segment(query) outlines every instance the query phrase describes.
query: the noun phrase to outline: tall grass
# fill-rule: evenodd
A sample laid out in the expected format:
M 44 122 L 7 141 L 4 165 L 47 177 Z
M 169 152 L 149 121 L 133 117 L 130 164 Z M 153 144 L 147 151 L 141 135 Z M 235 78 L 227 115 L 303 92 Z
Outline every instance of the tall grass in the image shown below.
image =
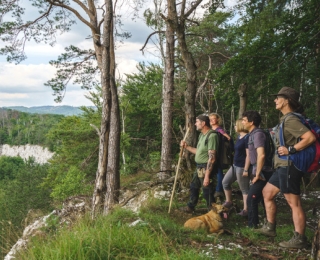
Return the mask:
M 113 259 L 204 259 L 205 255 L 199 255 L 196 249 L 184 247 L 180 242 L 182 241 L 173 239 L 172 236 L 166 234 L 165 228 L 161 227 L 169 225 L 173 228 L 174 224 L 160 218 L 156 219 L 150 219 L 135 226 L 128 225 L 139 218 L 133 212 L 118 208 L 111 214 L 107 216 L 100 216 L 92 221 L 88 215 L 73 226 L 72 230 L 65 228 L 59 231 L 53 238 L 43 239 L 33 239 L 31 247 L 20 255 L 18 259 L 53 260 L 74 259 L 78 260 Z M 182 236 L 185 231 L 176 225 L 173 229 Z
M 279 209 L 277 231 L 277 237 L 269 238 L 258 234 L 246 227 L 247 219 L 232 213 L 224 225 L 225 229 L 232 232 L 218 236 L 210 235 L 203 231 L 191 231 L 183 228 L 184 221 L 191 216 L 182 213 L 173 208 L 171 215 L 167 213 L 168 207 L 168 201 L 153 199 L 137 214 L 122 208 L 116 208 L 107 216 L 98 216 L 94 221 L 87 215 L 72 226 L 58 229 L 50 227 L 51 233 L 45 237 L 33 239 L 27 251 L 21 253 L 18 259 L 29 260 L 88 260 L 101 259 L 105 260 L 114 259 L 146 259 L 150 260 L 165 259 L 220 259 L 224 260 L 273 258 L 286 259 L 308 259 L 311 250 L 290 250 L 277 247 L 278 243 L 291 238 L 293 229 L 291 212 L 288 205 L 284 205 Z M 313 237 L 314 231 L 307 227 L 306 234 L 310 242 Z M 311 208 L 314 201 L 305 201 L 306 212 Z M 137 220 L 142 220 L 135 226 L 129 225 Z M 308 216 L 309 220 L 317 218 L 316 216 Z M 260 213 L 263 220 L 263 211 L 261 207 Z

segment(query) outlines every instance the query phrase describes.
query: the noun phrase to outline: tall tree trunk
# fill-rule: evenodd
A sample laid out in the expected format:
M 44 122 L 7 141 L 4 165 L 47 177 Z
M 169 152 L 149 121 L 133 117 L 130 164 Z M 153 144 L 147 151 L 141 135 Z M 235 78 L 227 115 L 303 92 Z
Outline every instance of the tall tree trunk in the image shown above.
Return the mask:
M 174 86 L 174 30 L 172 26 L 172 18 L 174 6 L 172 6 L 172 2 L 168 2 L 168 18 L 166 21 L 166 30 L 165 34 L 166 38 L 166 44 L 165 67 L 165 71 L 162 94 L 163 98 L 162 107 L 162 146 L 161 151 L 160 178 L 164 178 L 166 174 L 171 171 L 172 159 L 172 130 L 173 126 L 172 113 L 173 102 Z
M 247 85 L 248 84 L 244 83 L 240 85 L 238 91 L 240 102 L 238 117 L 238 118 L 242 118 L 242 114 L 245 112 L 247 103 Z
M 188 49 L 186 42 L 185 35 L 185 21 L 182 22 L 180 17 L 180 22 L 177 28 L 177 36 L 180 50 L 183 62 L 186 70 L 187 84 L 186 89 L 184 93 L 185 101 L 184 107 L 185 117 L 185 121 L 186 127 L 190 127 L 190 131 L 186 141 L 189 145 L 196 146 L 196 130 L 194 125 L 196 116 L 195 111 L 195 103 L 196 91 L 197 81 L 196 83 L 197 77 L 196 72 L 197 68 L 192 54 Z M 187 160 L 188 164 L 189 169 L 191 165 L 189 160 Z
M 119 200 L 120 180 L 119 163 L 120 165 L 120 114 L 118 94 L 115 78 L 115 60 L 113 30 L 113 20 L 111 20 L 112 25 L 110 29 L 110 58 L 110 77 L 111 99 L 111 108 L 110 129 L 108 159 L 108 163 L 106 179 L 107 192 L 105 196 L 104 210 L 104 214 L 108 214 L 111 209 L 113 208 L 114 204 L 118 204 Z
M 115 63 L 113 37 L 113 5 L 112 0 L 105 0 L 106 11 L 104 14 L 104 18 L 102 42 L 100 54 L 101 54 L 100 60 L 102 93 L 103 102 L 99 149 L 99 158 L 94 191 L 92 200 L 93 204 L 92 217 L 100 210 L 103 209 L 104 213 L 108 213 L 109 209 L 118 201 L 119 181 L 119 151 L 120 129 L 119 107 L 114 76 L 114 65 Z

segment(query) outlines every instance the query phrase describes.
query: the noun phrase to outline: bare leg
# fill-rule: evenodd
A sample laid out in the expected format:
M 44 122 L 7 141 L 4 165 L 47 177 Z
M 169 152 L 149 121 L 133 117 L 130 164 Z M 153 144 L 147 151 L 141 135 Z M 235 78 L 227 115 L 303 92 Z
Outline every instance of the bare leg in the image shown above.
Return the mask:
M 274 198 L 276 195 L 280 190 L 275 186 L 269 183 L 267 183 L 262 192 L 263 194 L 265 207 L 266 211 L 267 219 L 268 222 L 274 224 L 276 221 L 276 213 L 277 209 L 276 204 L 274 200 Z
M 292 212 L 292 216 L 295 229 L 295 231 L 304 236 L 306 224 L 306 219 L 305 214 L 302 208 L 300 196 L 298 195 L 286 193 L 284 195 L 288 203 L 291 208 Z
M 247 199 L 248 195 L 246 194 L 244 195 L 243 193 L 243 209 L 247 211 Z
M 226 202 L 231 202 L 232 200 L 232 190 L 224 190 L 224 191 L 226 198 Z

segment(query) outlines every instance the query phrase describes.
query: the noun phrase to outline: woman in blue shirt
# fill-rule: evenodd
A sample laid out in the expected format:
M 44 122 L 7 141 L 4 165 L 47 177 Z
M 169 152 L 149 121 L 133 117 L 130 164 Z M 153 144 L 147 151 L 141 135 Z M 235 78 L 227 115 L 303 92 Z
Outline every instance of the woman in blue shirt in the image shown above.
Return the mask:
M 232 205 L 232 193 L 231 184 L 236 181 L 238 182 L 241 191 L 243 196 L 243 210 L 238 214 L 242 216 L 248 216 L 247 209 L 247 196 L 250 184 L 250 180 L 248 171 L 250 164 L 248 146 L 248 131 L 244 128 L 242 123 L 242 119 L 237 119 L 235 127 L 235 131 L 239 134 L 236 141 L 235 146 L 234 162 L 232 167 L 228 170 L 223 179 L 222 183 L 224 191 L 226 198 L 226 200 L 223 205 L 229 209 Z

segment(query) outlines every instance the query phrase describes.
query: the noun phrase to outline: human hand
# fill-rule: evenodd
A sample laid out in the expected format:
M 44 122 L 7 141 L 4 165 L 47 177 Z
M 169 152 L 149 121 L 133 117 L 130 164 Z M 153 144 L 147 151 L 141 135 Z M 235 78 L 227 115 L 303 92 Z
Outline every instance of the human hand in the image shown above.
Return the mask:
M 259 178 L 260 177 L 256 176 L 251 180 L 252 184 L 253 184 L 259 180 Z
M 183 140 L 181 140 L 180 145 L 182 148 L 186 148 L 188 146 L 186 142 Z
M 277 151 L 280 156 L 284 155 L 288 155 L 289 153 L 288 149 L 286 148 L 288 147 L 283 146 L 279 146 Z
M 205 176 L 203 184 L 203 186 L 208 186 L 210 182 L 209 177 L 207 176 Z

